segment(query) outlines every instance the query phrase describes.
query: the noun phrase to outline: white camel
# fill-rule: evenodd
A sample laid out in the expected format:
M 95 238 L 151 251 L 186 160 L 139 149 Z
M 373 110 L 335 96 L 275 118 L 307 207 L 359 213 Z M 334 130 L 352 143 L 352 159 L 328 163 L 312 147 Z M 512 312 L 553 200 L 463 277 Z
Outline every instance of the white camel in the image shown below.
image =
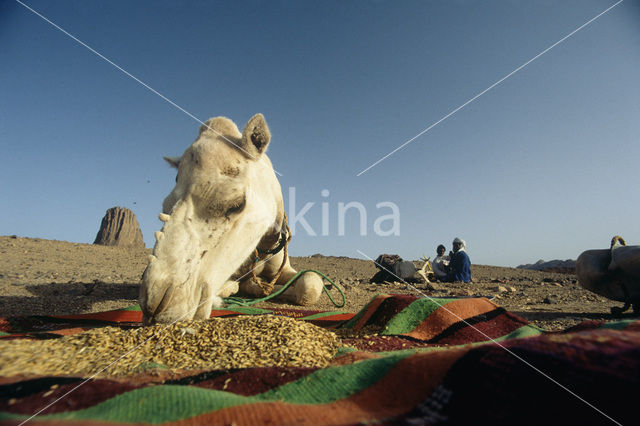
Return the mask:
M 145 324 L 164 323 L 180 320 L 208 318 L 212 307 L 222 307 L 224 298 L 239 291 L 255 296 L 271 293 L 274 282 L 276 291 L 297 273 L 290 265 L 286 247 L 290 237 L 286 221 L 281 188 L 269 159 L 265 153 L 271 138 L 270 132 L 262 114 L 257 114 L 249 120 L 242 133 L 232 121 L 224 117 L 211 118 L 201 127 L 198 137 L 180 158 L 164 158 L 174 167 L 178 169 L 175 186 L 163 203 L 163 212 L 158 216 L 164 223 L 162 230 L 156 232 L 156 243 L 142 279 L 139 299 Z M 302 275 L 280 298 L 293 304 L 304 305 L 314 304 L 322 293 L 323 281 L 318 275 L 309 272 Z

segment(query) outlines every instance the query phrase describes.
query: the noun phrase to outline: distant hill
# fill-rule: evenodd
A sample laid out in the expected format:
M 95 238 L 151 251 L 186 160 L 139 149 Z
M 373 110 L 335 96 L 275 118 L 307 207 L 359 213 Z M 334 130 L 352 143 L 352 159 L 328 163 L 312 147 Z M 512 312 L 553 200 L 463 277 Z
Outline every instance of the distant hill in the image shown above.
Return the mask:
M 516 266 L 520 269 L 525 269 L 541 271 L 548 272 L 554 272 L 571 274 L 575 274 L 575 269 L 576 261 L 571 259 L 563 260 L 558 260 L 544 261 L 542 259 L 533 264 L 527 264 Z

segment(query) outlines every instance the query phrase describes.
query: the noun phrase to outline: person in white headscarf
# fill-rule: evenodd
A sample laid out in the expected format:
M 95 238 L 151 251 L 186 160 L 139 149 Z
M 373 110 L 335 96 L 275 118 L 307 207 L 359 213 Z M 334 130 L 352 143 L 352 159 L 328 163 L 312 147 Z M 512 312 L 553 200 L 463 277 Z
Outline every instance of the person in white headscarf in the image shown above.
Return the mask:
M 471 281 L 471 272 L 470 268 L 471 264 L 470 259 L 466 251 L 466 245 L 465 241 L 457 237 L 452 242 L 453 250 L 450 256 L 449 271 L 446 280 L 450 282 L 458 281 L 469 282 Z

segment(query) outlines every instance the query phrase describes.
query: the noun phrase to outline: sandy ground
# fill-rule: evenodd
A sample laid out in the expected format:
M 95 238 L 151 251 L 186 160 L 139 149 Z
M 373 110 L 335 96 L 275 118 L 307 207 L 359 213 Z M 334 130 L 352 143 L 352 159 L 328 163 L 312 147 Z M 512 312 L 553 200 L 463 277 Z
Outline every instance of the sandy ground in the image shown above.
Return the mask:
M 120 308 L 136 303 L 139 282 L 151 250 L 129 249 L 10 236 L 0 236 L 0 316 L 63 314 L 95 312 Z M 324 294 L 319 303 L 304 309 L 355 312 L 361 308 L 377 293 L 410 293 L 433 297 L 468 296 L 491 296 L 497 304 L 543 328 L 550 330 L 562 329 L 586 320 L 611 320 L 610 307 L 623 305 L 581 289 L 574 275 L 479 265 L 472 265 L 473 283 L 438 283 L 436 289 L 428 289 L 425 284 L 407 285 L 403 283 L 372 284 L 369 280 L 377 271 L 373 262 L 342 257 L 316 256 L 292 258 L 291 262 L 295 269 L 316 269 L 330 277 L 345 290 L 347 302 L 344 308 L 336 308 Z M 274 303 L 263 303 L 258 306 L 300 307 Z M 341 300 L 339 294 L 333 289 L 334 299 Z

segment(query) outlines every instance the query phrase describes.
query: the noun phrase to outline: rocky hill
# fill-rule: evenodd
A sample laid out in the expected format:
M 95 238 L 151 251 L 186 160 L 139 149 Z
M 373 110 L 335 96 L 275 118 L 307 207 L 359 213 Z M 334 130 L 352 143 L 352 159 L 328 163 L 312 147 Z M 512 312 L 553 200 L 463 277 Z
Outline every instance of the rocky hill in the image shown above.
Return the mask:
M 142 234 L 135 214 L 129 209 L 121 207 L 114 207 L 107 210 L 101 222 L 101 225 L 97 234 L 94 244 L 100 245 L 139 248 L 144 249 L 145 247 Z
M 558 260 L 544 261 L 542 259 L 533 264 L 526 264 L 517 266 L 517 268 L 522 269 L 535 270 L 539 271 L 552 272 L 575 274 L 575 269 L 576 261 L 571 259 L 563 260 Z

